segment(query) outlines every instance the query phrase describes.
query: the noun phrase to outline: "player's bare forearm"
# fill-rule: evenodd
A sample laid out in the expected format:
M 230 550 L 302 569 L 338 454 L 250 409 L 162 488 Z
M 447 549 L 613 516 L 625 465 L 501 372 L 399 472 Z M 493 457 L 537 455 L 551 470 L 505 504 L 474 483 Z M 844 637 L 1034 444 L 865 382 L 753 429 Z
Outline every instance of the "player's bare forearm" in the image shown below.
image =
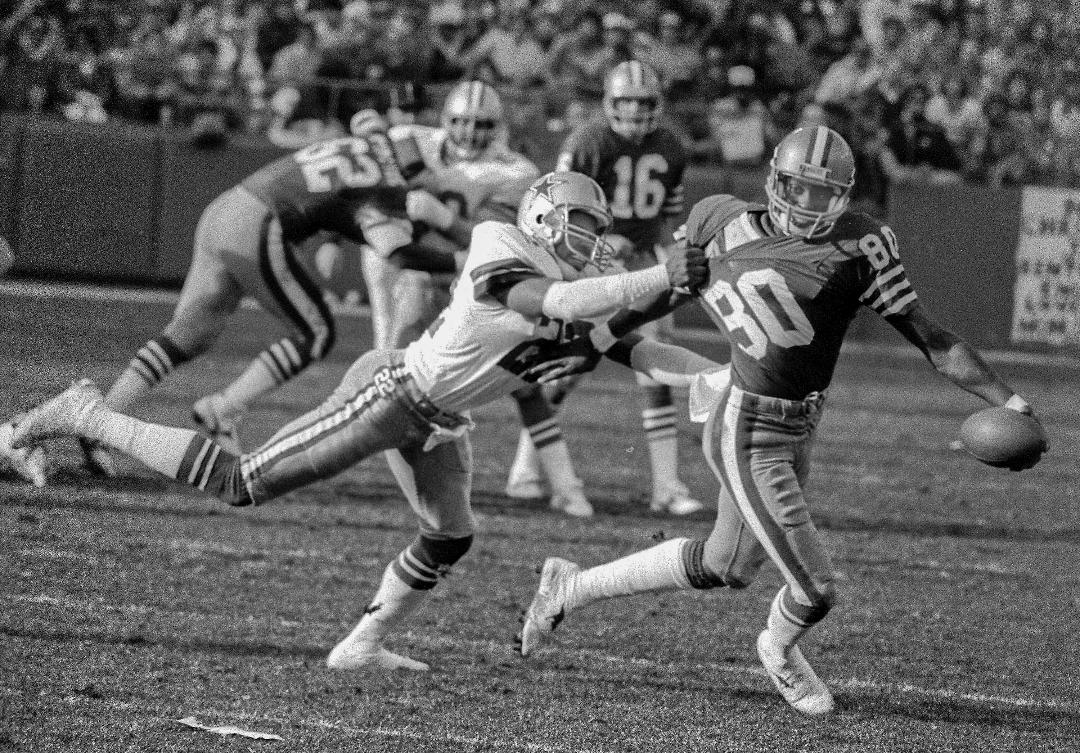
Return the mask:
M 890 323 L 920 350 L 938 372 L 958 386 L 982 398 L 992 405 L 1003 405 L 1016 393 L 1001 380 L 971 345 L 954 333 L 942 327 L 929 317 L 921 307 L 917 307 L 905 316 Z

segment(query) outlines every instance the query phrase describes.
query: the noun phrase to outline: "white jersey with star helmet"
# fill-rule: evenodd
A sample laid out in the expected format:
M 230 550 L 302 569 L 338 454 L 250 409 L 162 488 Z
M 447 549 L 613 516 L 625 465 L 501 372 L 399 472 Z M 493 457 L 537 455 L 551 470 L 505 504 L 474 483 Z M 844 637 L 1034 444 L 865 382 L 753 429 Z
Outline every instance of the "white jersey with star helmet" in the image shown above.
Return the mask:
M 390 139 L 414 140 L 428 171 L 420 180 L 420 185 L 467 219 L 475 219 L 480 208 L 485 206 L 510 220 L 515 215 L 521 198 L 530 185 L 541 173 L 531 160 L 500 142 L 493 144 L 473 160 L 448 161 L 445 145 L 448 138 L 445 129 L 418 125 L 403 125 L 390 128 Z
M 451 302 L 423 335 L 407 347 L 404 355 L 405 365 L 431 400 L 442 409 L 457 412 L 468 410 L 509 394 L 527 383 L 520 374 L 544 360 L 548 349 L 572 334 L 562 321 L 542 316 L 528 317 L 509 308 L 498 300 L 495 294 L 531 277 L 565 280 L 563 272 L 553 256 L 530 239 L 513 224 L 489 221 L 481 223 L 474 229 L 467 259 L 461 275 L 454 287 Z

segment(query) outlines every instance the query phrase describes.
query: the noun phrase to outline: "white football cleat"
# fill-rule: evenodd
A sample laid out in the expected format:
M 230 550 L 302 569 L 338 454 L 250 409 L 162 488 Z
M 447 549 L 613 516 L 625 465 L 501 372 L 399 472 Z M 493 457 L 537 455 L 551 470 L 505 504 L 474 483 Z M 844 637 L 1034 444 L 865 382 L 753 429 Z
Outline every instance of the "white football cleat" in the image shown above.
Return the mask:
M 766 628 L 757 638 L 757 651 L 762 664 L 778 690 L 786 701 L 796 710 L 808 716 L 818 716 L 830 713 L 834 708 L 833 696 L 823 681 L 819 679 L 802 654 L 798 646 L 793 646 L 786 655 L 779 649 Z
M 334 670 L 385 670 L 390 671 L 400 669 L 415 671 L 430 671 L 430 665 L 389 651 L 377 643 L 365 641 L 357 641 L 346 638 L 336 645 L 327 658 L 327 666 Z
M 117 474 L 115 460 L 110 449 L 104 444 L 80 437 L 79 441 L 84 457 L 85 464 L 90 471 L 97 475 L 108 478 L 114 478 Z
M 101 391 L 90 379 L 83 379 L 73 384 L 68 389 L 30 411 L 15 427 L 12 443 L 14 447 L 23 447 L 50 438 L 64 436 L 86 436 L 93 419 L 101 412 L 106 410 Z
M 195 402 L 192 407 L 192 419 L 215 442 L 228 452 L 235 455 L 241 455 L 243 451 L 239 436 L 235 410 L 228 404 L 218 392 L 204 397 Z
M 688 488 L 681 481 L 675 481 L 666 485 L 662 491 L 654 492 L 649 508 L 651 512 L 679 516 L 689 515 L 705 509 L 704 503 L 690 496 Z
M 43 447 L 24 448 L 14 449 L 12 444 L 15 428 L 11 421 L 0 425 L 0 466 L 6 466 L 16 473 L 19 477 L 40 489 L 47 484 L 47 459 Z
M 549 502 L 551 509 L 569 516 L 579 518 L 591 518 L 594 514 L 593 507 L 584 494 L 583 486 L 580 482 L 576 485 L 554 491 Z
M 540 582 L 536 593 L 526 612 L 520 635 L 520 651 L 523 656 L 528 656 L 539 644 L 544 636 L 551 634 L 558 626 L 566 615 L 567 580 L 575 575 L 581 569 L 577 564 L 559 557 L 552 557 L 545 560 L 541 572 Z

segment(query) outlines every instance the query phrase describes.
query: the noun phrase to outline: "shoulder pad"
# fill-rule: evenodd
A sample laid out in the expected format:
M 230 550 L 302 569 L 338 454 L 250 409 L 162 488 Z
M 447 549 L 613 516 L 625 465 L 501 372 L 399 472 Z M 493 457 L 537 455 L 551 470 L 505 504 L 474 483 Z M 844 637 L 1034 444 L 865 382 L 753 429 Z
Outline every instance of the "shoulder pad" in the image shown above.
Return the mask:
M 760 205 L 750 203 L 727 194 L 717 194 L 701 200 L 691 208 L 685 227 L 685 235 L 688 243 L 697 246 L 703 246 L 722 231 L 724 227 L 737 217 L 748 210 L 760 208 Z

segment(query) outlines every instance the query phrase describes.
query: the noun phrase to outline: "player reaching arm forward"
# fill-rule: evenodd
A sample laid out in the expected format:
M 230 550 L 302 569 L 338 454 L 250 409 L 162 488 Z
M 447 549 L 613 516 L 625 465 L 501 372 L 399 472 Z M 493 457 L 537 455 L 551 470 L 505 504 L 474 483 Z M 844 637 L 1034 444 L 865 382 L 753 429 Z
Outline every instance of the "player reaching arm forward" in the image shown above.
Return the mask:
M 544 371 L 536 369 L 567 335 L 575 320 L 608 315 L 633 301 L 675 287 L 697 288 L 705 279 L 704 254 L 698 249 L 681 250 L 663 264 L 636 272 L 605 276 L 588 276 L 606 265 L 611 249 L 604 239 L 611 217 L 599 186 L 577 173 L 550 173 L 534 183 L 522 201 L 516 224 L 488 222 L 476 227 L 465 268 L 450 303 L 426 333 L 403 350 L 373 350 L 354 363 L 339 386 L 319 407 L 281 429 L 263 446 L 239 456 L 190 430 L 144 422 L 109 408 L 91 382 L 83 381 L 31 412 L 19 425 L 13 440 L 17 446 L 51 436 L 76 435 L 116 448 L 165 475 L 238 506 L 258 505 L 312 482 L 334 476 L 374 453 L 396 449 L 401 460 L 395 474 L 419 520 L 419 536 L 386 568 L 378 590 L 353 632 L 333 649 L 327 662 L 336 669 L 364 667 L 427 669 L 426 665 L 384 649 L 382 639 L 418 608 L 444 572 L 468 551 L 475 527 L 469 503 L 472 472 L 469 411 L 519 389 Z M 691 371 L 716 366 L 712 362 L 670 345 Z M 630 342 L 630 359 L 648 369 L 648 361 L 633 354 L 640 345 Z
M 833 710 L 833 697 L 796 645 L 804 634 L 827 615 L 836 600 L 837 583 L 827 548 L 812 522 L 804 493 L 813 438 L 845 333 L 860 306 L 870 307 L 921 350 L 941 375 L 992 404 L 1030 413 L 1029 404 L 993 373 L 970 345 L 936 323 L 920 304 L 901 264 L 895 236 L 887 226 L 847 207 L 855 177 L 853 154 L 840 135 L 824 126 L 795 130 L 776 146 L 767 182 L 768 207 L 719 194 L 694 205 L 685 227 L 686 244 L 706 250 L 711 273 L 699 299 L 731 342 L 730 386 L 719 395 L 706 427 L 705 456 L 720 483 L 717 519 L 708 537 L 673 539 L 618 560 L 584 570 L 564 559 L 548 558 L 521 633 L 521 652 L 526 655 L 571 611 L 597 600 L 650 591 L 747 587 L 766 560 L 772 560 L 787 581 L 775 598 L 756 644 L 761 661 L 782 696 L 798 711 L 815 716 Z M 1036 462 L 1037 456 L 1015 466 L 1017 470 Z

